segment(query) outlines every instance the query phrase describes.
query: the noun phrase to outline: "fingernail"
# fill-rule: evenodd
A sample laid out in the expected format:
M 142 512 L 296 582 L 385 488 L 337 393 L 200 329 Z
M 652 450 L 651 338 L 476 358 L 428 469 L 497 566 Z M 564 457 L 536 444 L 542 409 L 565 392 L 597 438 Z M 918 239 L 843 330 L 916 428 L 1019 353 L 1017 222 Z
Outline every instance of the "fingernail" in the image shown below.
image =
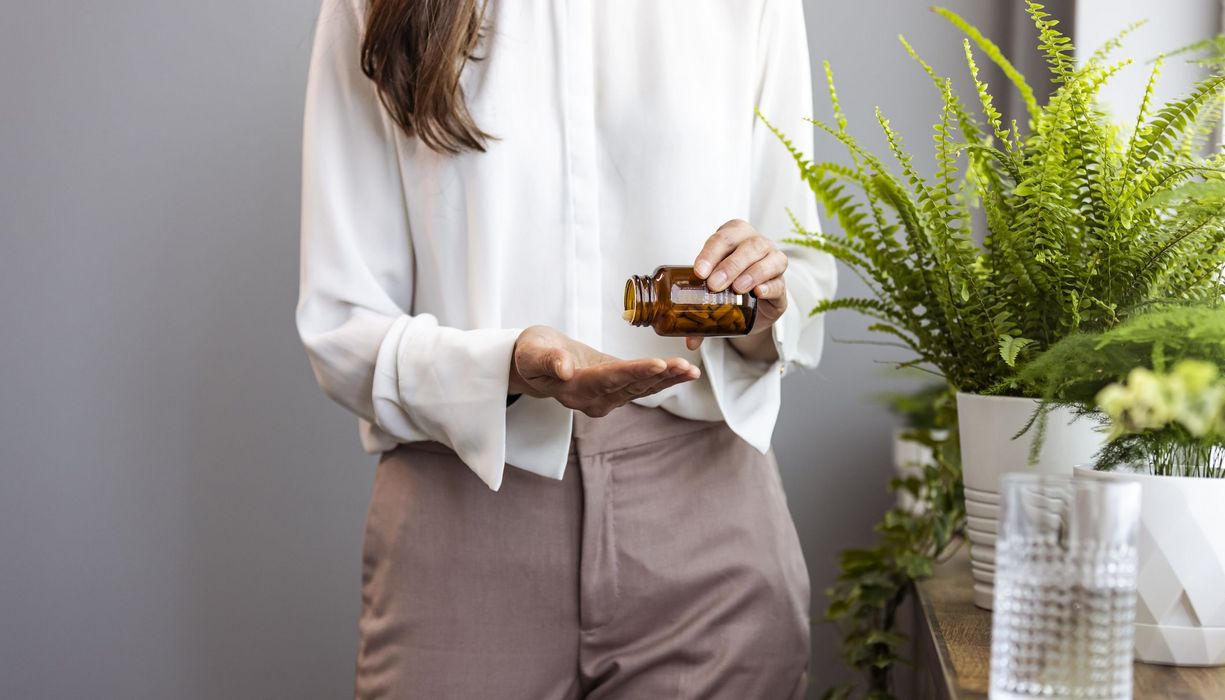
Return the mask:
M 719 291 L 727 280 L 727 274 L 720 269 L 710 276 L 707 281 L 707 286 L 714 291 Z
M 750 275 L 745 274 L 738 278 L 734 284 L 734 290 L 740 293 L 744 293 L 753 287 L 753 281 Z
M 705 277 L 709 274 L 711 267 L 710 263 L 704 260 L 698 262 L 695 266 L 695 273 L 701 277 Z

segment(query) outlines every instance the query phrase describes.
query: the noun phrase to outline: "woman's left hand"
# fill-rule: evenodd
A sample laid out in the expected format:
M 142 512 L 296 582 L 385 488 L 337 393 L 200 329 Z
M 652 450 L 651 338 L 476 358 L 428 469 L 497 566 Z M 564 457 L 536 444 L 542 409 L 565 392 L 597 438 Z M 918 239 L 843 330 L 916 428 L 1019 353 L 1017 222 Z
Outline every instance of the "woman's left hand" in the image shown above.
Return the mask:
M 717 292 L 730 287 L 736 293 L 754 293 L 758 300 L 756 317 L 749 335 L 731 339 L 733 346 L 743 355 L 752 359 L 769 360 L 777 356 L 769 330 L 786 309 L 787 297 L 783 274 L 788 265 L 788 259 L 770 239 L 757 232 L 749 223 L 739 219 L 726 222 L 707 241 L 694 262 L 695 275 L 706 280 L 710 291 Z M 696 350 L 702 341 L 701 337 L 688 337 L 685 343 L 690 350 Z

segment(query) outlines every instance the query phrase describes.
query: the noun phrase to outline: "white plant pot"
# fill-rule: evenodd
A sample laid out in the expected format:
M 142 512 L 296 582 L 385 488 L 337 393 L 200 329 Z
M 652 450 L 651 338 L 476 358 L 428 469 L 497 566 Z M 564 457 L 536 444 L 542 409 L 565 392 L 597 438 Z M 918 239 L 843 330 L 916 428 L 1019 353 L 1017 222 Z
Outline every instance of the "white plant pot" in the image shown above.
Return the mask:
M 895 428 L 893 432 L 893 461 L 898 476 L 903 478 L 911 476 L 921 477 L 924 467 L 935 465 L 935 459 L 931 448 L 915 441 L 904 439 L 904 435 L 913 430 L 905 428 Z M 899 490 L 897 494 L 897 504 L 899 508 L 917 514 L 923 514 L 923 505 L 917 502 L 908 492 Z M 947 437 L 947 431 L 933 431 L 933 437 L 940 439 Z
M 1100 472 L 1082 468 L 1076 470 L 1077 478 L 1138 482 L 1142 486 L 1137 592 L 1136 657 L 1143 662 L 1184 666 L 1225 666 L 1225 479 L 1156 476 L 1124 472 Z
M 967 511 L 974 510 L 976 519 L 984 518 L 992 522 L 993 527 L 980 522 L 979 532 L 996 532 L 1001 477 L 1006 473 L 1020 472 L 1071 475 L 1075 465 L 1090 463 L 1103 444 L 1103 437 L 1092 420 L 1078 419 L 1068 408 L 1057 408 L 1048 414 L 1044 440 L 1037 461 L 1031 465 L 1029 458 L 1032 444 L 1038 432 L 1035 427 L 1017 439 L 1013 439 L 1030 421 L 1041 403 L 1035 399 L 987 396 L 957 393 L 963 478 L 966 489 Z M 976 575 L 974 602 L 979 607 L 991 610 L 993 593 L 990 582 Z M 986 550 L 990 550 L 990 561 L 994 561 L 994 537 L 978 536 L 971 550 L 971 561 L 987 561 Z

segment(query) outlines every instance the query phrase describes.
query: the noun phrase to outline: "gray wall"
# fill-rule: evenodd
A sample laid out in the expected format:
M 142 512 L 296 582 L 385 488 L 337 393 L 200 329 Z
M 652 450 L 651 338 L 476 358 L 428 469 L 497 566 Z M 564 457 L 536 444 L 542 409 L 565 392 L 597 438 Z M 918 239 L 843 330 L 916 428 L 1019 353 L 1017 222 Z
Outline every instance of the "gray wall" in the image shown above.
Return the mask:
M 138 0 L 92 3 L 47 0 L 9 4 L 0 35 L 0 698 L 336 698 L 350 691 L 358 605 L 359 541 L 374 463 L 357 448 L 353 421 L 316 389 L 291 322 L 295 298 L 300 110 L 316 0 L 177 2 Z M 880 367 L 862 347 L 833 344 L 820 371 L 791 379 L 776 444 L 818 592 L 831 580 L 836 550 L 870 541 L 870 526 L 887 505 L 889 417 L 865 398 L 886 386 Z M 960 71 L 960 42 L 919 0 L 807 1 L 814 59 L 833 58 L 847 107 L 860 133 L 871 135 L 871 107 L 880 103 L 917 150 L 926 150 L 937 97 L 894 41 L 902 30 L 942 69 Z M 994 36 L 1007 33 L 1010 21 L 1007 3 L 953 2 Z M 839 677 L 833 630 L 817 626 L 815 686 Z M 828 326 L 838 338 L 864 337 L 862 321 L 839 315 Z M 837 153 L 823 140 L 820 155 Z M 857 291 L 848 274 L 842 290 Z

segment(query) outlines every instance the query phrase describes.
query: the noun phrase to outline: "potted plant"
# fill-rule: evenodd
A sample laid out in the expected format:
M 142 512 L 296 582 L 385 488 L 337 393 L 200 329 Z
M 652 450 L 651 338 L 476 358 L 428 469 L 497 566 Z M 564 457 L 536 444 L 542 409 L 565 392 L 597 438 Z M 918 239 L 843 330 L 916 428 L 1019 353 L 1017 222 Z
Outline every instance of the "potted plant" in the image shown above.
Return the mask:
M 849 665 L 863 672 L 868 685 L 867 698 L 893 698 L 892 666 L 905 658 L 910 642 L 896 627 L 913 582 L 931 575 L 935 564 L 961 545 L 958 536 L 964 526 L 965 517 L 958 449 L 956 407 L 945 386 L 943 399 L 938 398 L 930 404 L 937 411 L 932 421 L 935 425 L 950 427 L 945 431 L 918 431 L 912 436 L 930 451 L 931 461 L 903 476 L 891 480 L 890 489 L 904 494 L 915 507 L 895 507 L 886 512 L 874 528 L 877 538 L 870 547 L 848 549 L 840 553 L 838 577 L 826 593 L 829 599 L 824 618 L 839 628 L 844 658 Z M 830 687 L 821 697 L 832 700 L 854 697 L 856 686 L 847 684 Z
M 1225 665 L 1225 508 L 1225 383 L 1216 364 L 1184 359 L 1174 364 L 1168 372 L 1136 368 L 1124 382 L 1109 385 L 1098 395 L 1097 404 L 1110 418 L 1111 440 L 1098 466 L 1104 470 L 1079 472 L 1089 479 L 1137 481 L 1142 485 L 1140 568 L 1137 591 L 1136 654 L 1141 661 L 1181 665 Z
M 948 384 L 941 382 L 928 382 L 910 391 L 885 394 L 880 397 L 888 409 L 901 423 L 893 429 L 892 455 L 897 478 L 901 479 L 922 477 L 925 468 L 937 464 L 932 444 L 942 442 L 948 438 L 948 416 L 950 412 L 941 410 L 950 399 Z M 902 510 L 914 512 L 923 507 L 923 502 L 904 488 L 896 488 L 897 506 Z
M 1077 477 L 1140 482 L 1142 490 L 1136 637 L 1136 655 L 1142 661 L 1182 665 L 1225 665 L 1225 502 L 1225 380 L 1220 369 L 1225 363 L 1225 307 L 1213 306 L 1174 306 L 1148 310 L 1107 332 L 1078 334 L 1056 344 L 1022 370 L 1026 380 L 1040 387 L 1049 400 L 1066 404 L 1083 413 L 1098 409 L 1109 427 L 1108 442 L 1092 468 L 1077 468 Z
M 985 569 L 992 563 L 999 475 L 1012 470 L 1070 472 L 1072 462 L 1087 462 L 1101 445 L 1101 436 L 1061 407 L 1048 414 L 1042 450 L 1033 450 L 1032 433 L 1018 440 L 1037 409 L 1039 393 L 1016 378 L 1016 370 L 1056 342 L 1076 332 L 1109 329 L 1152 300 L 1201 297 L 1223 291 L 1217 272 L 1225 262 L 1219 223 L 1225 195 L 1222 160 L 1197 155 L 1215 127 L 1225 74 L 1213 75 L 1183 97 L 1158 107 L 1153 98 L 1162 62 L 1155 65 L 1134 126 L 1120 129 L 1095 101 L 1103 85 L 1129 61 L 1111 61 L 1123 34 L 1077 64 L 1071 42 L 1036 2 L 1026 2 L 1055 91 L 1043 105 L 1028 81 L 990 40 L 952 11 L 935 10 L 963 32 L 966 61 L 975 89 L 973 111 L 955 92 L 951 83 L 901 42 L 942 95 L 943 105 L 934 129 L 936 173 L 921 175 L 900 136 L 877 110 L 893 168 L 850 135 L 828 63 L 825 67 L 835 123 L 812 122 L 847 149 L 849 162 L 812 162 L 779 133 L 825 211 L 841 225 L 842 233 L 805 231 L 797 225 L 796 243 L 831 253 L 865 281 L 873 296 L 829 300 L 812 309 L 814 314 L 849 308 L 874 318 L 872 326 L 914 357 L 902 364 L 931 366 L 958 390 L 962 461 L 973 559 Z M 998 66 L 1020 95 L 1026 111 L 1020 120 L 1005 121 L 988 86 L 979 79 L 975 49 Z M 991 607 L 989 576 L 976 574 L 975 603 Z M 981 209 L 985 230 L 974 235 L 975 209 Z

